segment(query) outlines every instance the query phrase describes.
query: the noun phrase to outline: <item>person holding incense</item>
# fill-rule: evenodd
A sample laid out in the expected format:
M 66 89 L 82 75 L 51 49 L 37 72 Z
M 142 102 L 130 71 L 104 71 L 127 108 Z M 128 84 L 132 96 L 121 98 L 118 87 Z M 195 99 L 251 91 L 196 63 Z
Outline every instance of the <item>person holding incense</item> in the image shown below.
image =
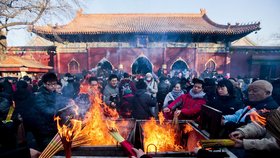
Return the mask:
M 165 108 L 163 110 L 164 113 L 166 118 L 168 119 L 172 119 L 174 115 L 180 116 L 179 117 L 179 119 L 189 119 L 198 120 L 199 118 L 200 113 L 202 105 L 206 103 L 206 99 L 204 98 L 205 94 L 203 91 L 204 85 L 204 81 L 200 80 L 201 79 L 194 78 L 192 82 L 193 82 L 194 85 L 190 92 L 186 94 L 180 96 L 176 99 L 170 104 Z
M 39 150 L 42 151 L 56 134 L 57 132 L 57 128 L 54 120 L 54 116 L 57 112 L 60 109 L 64 107 L 68 103 L 67 99 L 57 94 L 56 90 L 56 86 L 58 81 L 56 74 L 52 72 L 48 72 L 42 76 L 42 80 L 43 84 L 39 89 L 39 93 L 35 94 L 35 102 L 34 109 L 35 111 L 33 115 L 34 119 L 34 125 L 36 129 L 34 133 L 33 133 L 37 143 Z
M 276 109 L 278 110 L 272 110 L 268 115 L 266 119 L 266 124 L 262 124 L 257 122 L 257 121 L 247 124 L 247 125 L 237 129 L 237 130 L 233 132 L 229 135 L 232 140 L 234 140 L 235 144 L 234 146 L 237 148 L 242 148 L 246 150 L 233 150 L 233 152 L 237 153 L 242 156 L 239 157 L 270 157 L 268 158 L 274 157 L 278 157 L 280 153 L 280 124 L 279 126 L 280 118 L 280 108 Z
M 258 80 L 249 85 L 248 90 L 248 97 L 249 101 L 247 102 L 247 106 L 242 109 L 240 109 L 233 114 L 231 115 L 224 115 L 221 123 L 225 128 L 228 133 L 232 132 L 233 131 L 237 128 L 247 124 L 251 122 L 250 117 L 250 113 L 263 109 L 271 110 L 276 109 L 280 106 L 274 101 L 275 100 L 271 97 L 272 93 L 273 87 L 268 81 L 262 80 Z
M 136 153 L 136 157 L 134 156 L 131 157 L 133 158 L 152 158 L 152 156 L 145 154 L 145 152 L 141 149 L 132 148 L 132 150 Z

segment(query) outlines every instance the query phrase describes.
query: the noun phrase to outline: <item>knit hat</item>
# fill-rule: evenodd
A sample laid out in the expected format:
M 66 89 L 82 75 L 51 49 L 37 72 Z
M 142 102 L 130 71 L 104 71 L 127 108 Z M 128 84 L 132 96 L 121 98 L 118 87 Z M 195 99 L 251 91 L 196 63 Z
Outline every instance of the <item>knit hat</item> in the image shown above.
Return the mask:
M 270 94 L 272 94 L 273 88 L 272 84 L 269 82 L 265 80 L 258 80 L 254 82 L 249 85 L 249 87 L 250 87 L 254 86 L 265 90 L 266 91 L 270 92 Z
M 146 77 L 153 77 L 152 73 L 148 73 L 150 72 L 146 73 Z

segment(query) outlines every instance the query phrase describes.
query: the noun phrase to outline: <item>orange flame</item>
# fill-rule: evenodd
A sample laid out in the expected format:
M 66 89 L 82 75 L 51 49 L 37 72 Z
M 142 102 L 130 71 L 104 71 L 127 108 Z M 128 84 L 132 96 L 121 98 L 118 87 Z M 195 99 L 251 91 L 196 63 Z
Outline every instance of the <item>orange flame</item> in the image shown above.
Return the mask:
M 104 104 L 101 98 L 100 92 L 96 90 L 90 89 L 91 90 L 87 92 L 90 96 L 91 105 L 92 104 L 83 121 L 84 127 L 81 132 L 82 135 L 86 135 L 88 140 L 91 142 L 86 145 L 96 145 L 94 146 L 103 145 L 116 145 L 117 141 L 109 134 L 108 129 L 114 128 L 121 132 L 119 133 L 124 136 L 128 136 L 129 132 L 127 126 L 129 126 L 127 121 L 120 121 L 116 122 L 116 121 L 119 117 L 118 113 L 116 109 L 113 109 Z
M 144 139 L 144 150 L 147 152 L 158 152 L 175 151 L 180 151 L 184 150 L 182 146 L 178 144 L 177 143 L 177 136 L 181 133 L 177 133 L 175 128 L 174 127 L 171 123 L 164 122 L 164 118 L 162 113 L 160 113 L 159 116 L 159 125 L 157 122 L 154 118 L 152 118 L 143 124 L 143 128 L 144 132 L 143 131 Z M 153 146 L 153 145 L 157 147 L 157 151 L 156 150 Z
M 54 118 L 56 120 L 57 124 L 58 132 L 61 138 L 65 138 L 67 142 L 71 142 L 81 131 L 82 127 L 82 121 L 77 120 L 75 119 L 71 119 L 69 124 L 67 125 L 63 124 L 62 127 L 59 122 L 60 122 L 61 118 L 58 116 Z
M 183 131 L 185 132 L 183 133 L 188 133 L 192 131 L 193 131 L 193 127 L 189 124 L 185 124 L 184 127 Z
M 126 128 L 128 127 L 132 128 L 131 124 L 127 121 L 121 121 L 115 122 L 119 117 L 117 110 L 111 108 L 104 104 L 101 98 L 101 94 L 98 89 L 92 89 L 91 87 L 84 83 L 81 87 L 80 93 L 84 93 L 89 94 L 89 98 L 91 102 L 91 106 L 85 116 L 83 121 L 73 119 L 69 120 L 67 125 L 60 125 L 61 119 L 60 117 L 55 117 L 57 124 L 58 131 L 60 136 L 66 138 L 67 141 L 70 141 L 77 137 L 85 139 L 88 145 L 92 146 L 93 145 L 97 146 L 100 145 L 116 145 L 117 141 L 109 134 L 108 129 L 112 128 L 118 130 L 122 136 L 127 137 L 132 129 Z M 78 106 L 75 106 L 75 101 L 70 101 L 68 107 L 73 107 L 72 110 L 78 115 Z M 73 118 L 72 116 L 68 116 L 68 118 Z

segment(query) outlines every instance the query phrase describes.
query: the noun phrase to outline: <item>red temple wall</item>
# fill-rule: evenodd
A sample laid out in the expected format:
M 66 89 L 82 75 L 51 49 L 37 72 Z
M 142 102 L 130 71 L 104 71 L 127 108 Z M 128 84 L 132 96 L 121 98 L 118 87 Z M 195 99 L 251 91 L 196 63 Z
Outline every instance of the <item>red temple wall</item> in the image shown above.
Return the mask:
M 261 59 L 269 63 L 270 60 L 275 61 L 272 65 L 276 66 L 276 70 L 273 73 L 275 77 L 280 76 L 280 65 L 276 63 L 280 60 L 279 54 L 272 52 L 257 52 L 254 50 L 238 50 L 228 53 L 220 53 L 202 52 L 192 48 L 87 48 L 88 52 L 79 53 L 75 52 L 57 52 L 54 54 L 54 65 L 50 65 L 50 57 L 47 50 L 38 50 L 35 48 L 28 50 L 20 47 L 13 50 L 9 50 L 7 54 L 15 55 L 35 60 L 45 65 L 54 66 L 54 71 L 63 74 L 68 72 L 68 65 L 72 59 L 75 59 L 80 65 L 78 74 L 84 70 L 88 70 L 94 68 L 102 58 L 106 58 L 117 69 L 121 63 L 124 67 L 124 71 L 131 72 L 131 66 L 138 56 L 143 55 L 149 59 L 153 65 L 153 71 L 157 71 L 165 63 L 169 72 L 171 67 L 171 66 L 177 59 L 182 58 L 187 64 L 189 68 L 196 71 L 200 75 L 205 69 L 205 65 L 210 58 L 216 63 L 216 69 L 218 73 L 223 74 L 230 72 L 231 77 L 235 77 L 239 76 L 243 77 L 247 76 L 252 77 L 259 77 L 261 72 L 261 65 L 267 65 L 267 63 L 252 64 L 252 59 L 261 55 Z
M 78 73 L 82 72 L 83 69 L 87 69 L 88 66 L 86 60 L 87 62 L 87 54 L 85 53 L 72 53 L 66 52 L 68 53 L 63 52 L 59 52 L 58 54 L 57 52 L 57 67 L 55 67 L 55 70 L 56 72 L 64 74 L 64 73 L 68 72 L 68 66 L 70 62 L 74 59 L 76 61 L 80 64 L 80 68 Z
M 132 65 L 139 55 L 143 55 L 149 59 L 153 66 L 153 71 L 157 71 L 163 64 L 167 64 L 167 70 L 170 71 L 172 65 L 176 60 L 180 58 L 184 60 L 187 64 L 190 69 L 195 70 L 199 73 L 203 72 L 205 69 L 205 64 L 209 59 L 213 59 L 216 64 L 217 71 L 221 73 L 227 72 L 226 59 L 226 53 L 218 53 L 198 52 L 197 53 L 195 49 L 185 48 L 134 48 L 88 48 L 88 55 L 85 53 L 59 53 L 60 63 L 58 60 L 58 62 L 60 66 L 56 67 L 59 73 L 64 73 L 68 72 L 68 65 L 71 60 L 74 59 L 80 64 L 80 71 L 85 70 L 91 69 L 97 66 L 98 62 L 104 58 L 111 62 L 114 68 L 118 68 L 121 63 L 124 67 L 124 71 L 131 72 Z

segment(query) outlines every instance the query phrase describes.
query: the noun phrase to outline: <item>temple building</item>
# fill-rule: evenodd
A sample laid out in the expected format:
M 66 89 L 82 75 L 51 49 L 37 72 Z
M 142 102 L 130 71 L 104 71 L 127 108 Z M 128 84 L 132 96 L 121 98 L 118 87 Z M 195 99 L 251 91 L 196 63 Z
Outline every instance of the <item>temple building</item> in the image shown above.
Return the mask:
M 48 60 L 43 63 L 52 66 L 57 73 L 62 74 L 69 72 L 74 74 L 80 73 L 84 70 L 90 70 L 98 66 L 103 66 L 109 69 L 121 68 L 128 72 L 133 74 L 144 73 L 151 71 L 155 72 L 161 68 L 165 69 L 169 72 L 173 70 L 180 70 L 184 72 L 190 72 L 197 75 L 202 75 L 205 71 L 216 72 L 223 75 L 228 74 L 232 77 L 242 76 L 266 78 L 268 79 L 280 76 L 280 47 L 260 46 L 256 46 L 248 41 L 237 43 L 251 33 L 260 30 L 260 23 L 242 24 L 237 23 L 233 25 L 229 23 L 225 25 L 218 24 L 212 21 L 206 14 L 205 9 L 201 9 L 200 13 L 194 14 L 90 14 L 83 14 L 81 10 L 77 12 L 76 16 L 72 21 L 65 25 L 45 26 L 35 26 L 29 29 L 31 31 L 44 39 L 50 41 L 49 46 L 44 46 L 45 52 L 36 51 L 38 45 L 25 48 L 24 56 L 29 56 L 33 54 L 35 60 L 39 60 L 40 53 L 48 56 Z M 16 54 L 12 50 L 17 48 L 10 48 L 9 54 Z

